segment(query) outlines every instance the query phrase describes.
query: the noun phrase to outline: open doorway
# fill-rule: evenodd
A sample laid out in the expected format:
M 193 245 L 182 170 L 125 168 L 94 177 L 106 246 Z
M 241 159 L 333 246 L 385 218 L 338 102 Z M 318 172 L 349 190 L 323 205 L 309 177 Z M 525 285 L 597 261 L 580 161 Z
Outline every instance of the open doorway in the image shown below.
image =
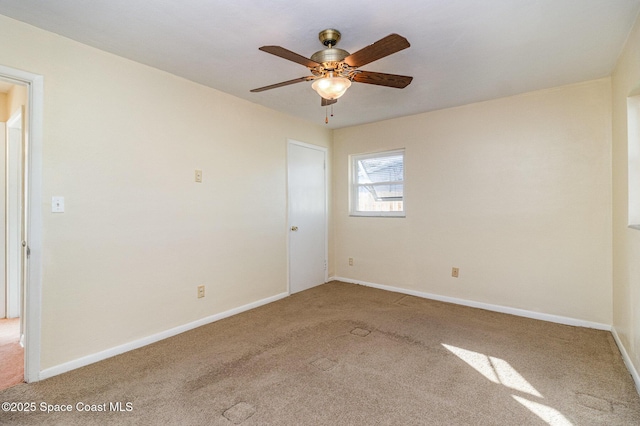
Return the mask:
M 0 390 L 24 381 L 25 352 L 24 347 L 25 313 L 25 272 L 26 262 L 25 253 L 26 239 L 27 161 L 26 116 L 25 112 L 28 106 L 28 86 L 8 80 L 0 79 L 0 130 L 2 134 L 0 138 L 0 168 L 4 170 L 0 174 L 0 215 L 4 224 L 0 232 L 1 247 L 0 268 L 3 272 L 0 276 L 1 285 L 0 308 L 0 381 Z
M 25 191 L 27 195 L 23 200 L 24 206 L 22 219 L 26 225 L 23 229 L 24 233 L 21 258 L 24 260 L 21 266 L 23 283 L 21 307 L 21 338 L 24 343 L 24 381 L 33 382 L 46 377 L 40 369 L 41 325 L 42 261 L 42 170 L 43 113 L 44 95 L 44 80 L 42 76 L 22 70 L 0 65 L 0 80 L 22 87 L 26 87 L 27 99 L 23 113 L 23 131 L 26 142 L 23 154 L 25 167 L 23 171 Z

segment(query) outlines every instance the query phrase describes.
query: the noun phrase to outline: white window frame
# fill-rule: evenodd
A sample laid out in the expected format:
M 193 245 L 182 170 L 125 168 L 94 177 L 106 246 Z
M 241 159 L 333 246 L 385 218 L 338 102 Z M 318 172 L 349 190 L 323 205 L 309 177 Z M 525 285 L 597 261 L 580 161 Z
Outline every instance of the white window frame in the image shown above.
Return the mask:
M 404 189 L 406 173 L 405 160 L 405 148 L 391 150 L 372 153 L 356 154 L 349 155 L 349 212 L 350 216 L 365 217 L 398 217 L 402 218 L 406 217 L 406 195 Z M 357 162 L 363 159 L 402 155 L 403 159 L 403 176 L 402 181 L 390 181 L 389 184 L 397 183 L 401 183 L 403 187 L 402 203 L 403 211 L 361 211 L 357 210 L 357 202 L 358 188 L 364 184 L 357 184 L 358 172 Z

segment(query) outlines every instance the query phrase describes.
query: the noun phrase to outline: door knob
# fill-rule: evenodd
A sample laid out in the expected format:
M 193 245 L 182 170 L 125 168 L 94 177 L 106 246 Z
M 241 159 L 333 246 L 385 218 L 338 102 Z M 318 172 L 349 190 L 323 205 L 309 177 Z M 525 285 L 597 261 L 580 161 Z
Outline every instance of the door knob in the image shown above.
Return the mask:
M 291 229 L 291 231 L 298 231 L 298 227 L 296 226 L 292 226 Z

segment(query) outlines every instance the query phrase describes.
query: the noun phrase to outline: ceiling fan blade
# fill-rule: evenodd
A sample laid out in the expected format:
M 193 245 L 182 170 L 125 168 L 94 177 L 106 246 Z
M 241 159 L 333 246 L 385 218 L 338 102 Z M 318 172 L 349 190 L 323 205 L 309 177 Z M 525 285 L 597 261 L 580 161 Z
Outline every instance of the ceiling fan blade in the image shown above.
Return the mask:
M 364 71 L 360 71 L 353 77 L 353 81 L 361 83 L 373 84 L 378 85 L 396 88 L 404 88 L 410 84 L 413 78 L 414 77 L 374 72 Z
M 345 58 L 344 62 L 353 67 L 359 67 L 377 60 L 407 48 L 411 46 L 407 39 L 397 34 L 391 34 L 387 36 L 368 46 L 367 46 Z
M 336 99 L 331 99 L 333 100 L 322 98 L 321 99 L 321 106 L 326 106 L 331 105 L 337 103 L 338 100 Z
M 296 53 L 279 46 L 263 46 L 258 49 L 260 50 L 274 55 L 300 64 L 309 68 L 311 68 L 322 65 L 318 63 Z
M 250 90 L 250 92 L 260 92 L 289 85 L 314 79 L 314 77 L 312 76 L 305 76 L 307 77 L 302 77 L 295 79 L 282 82 L 263 87 Z

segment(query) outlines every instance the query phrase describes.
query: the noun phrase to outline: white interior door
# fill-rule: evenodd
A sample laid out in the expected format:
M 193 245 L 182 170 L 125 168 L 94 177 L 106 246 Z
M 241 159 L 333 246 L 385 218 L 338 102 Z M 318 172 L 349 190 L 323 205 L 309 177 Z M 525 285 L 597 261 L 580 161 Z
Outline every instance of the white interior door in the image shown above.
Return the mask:
M 327 237 L 326 176 L 326 149 L 289 140 L 288 153 L 288 183 L 289 205 L 289 285 L 290 293 L 296 293 L 326 282 Z

